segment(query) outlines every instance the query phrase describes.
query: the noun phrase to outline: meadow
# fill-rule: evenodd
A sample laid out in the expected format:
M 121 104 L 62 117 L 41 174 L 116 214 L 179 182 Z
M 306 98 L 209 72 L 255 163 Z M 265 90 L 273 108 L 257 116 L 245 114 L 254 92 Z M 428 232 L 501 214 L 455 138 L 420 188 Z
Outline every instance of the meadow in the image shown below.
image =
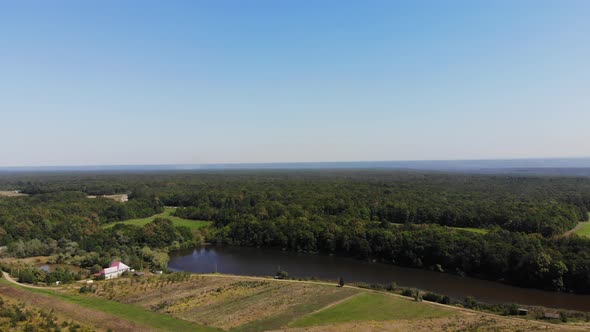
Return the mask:
M 575 231 L 573 232 L 579 236 L 590 237 L 590 221 L 585 221 L 587 222 L 582 222 L 577 226 Z
M 404 320 L 447 317 L 457 313 L 449 309 L 437 306 L 429 305 L 403 298 L 395 297 L 387 294 L 375 293 L 361 293 L 343 302 L 304 317 L 290 324 L 290 326 L 298 327 L 302 327 L 359 321 L 384 321 L 406 319 Z
M 166 207 L 164 212 L 145 218 L 132 219 L 119 222 L 111 223 L 102 226 L 106 229 L 111 228 L 118 224 L 125 224 L 139 226 L 143 226 L 151 222 L 157 218 L 162 218 L 171 220 L 173 224 L 177 227 L 184 226 L 194 230 L 200 229 L 208 226 L 211 222 L 205 221 L 191 220 L 177 217 L 172 215 L 176 209 L 172 207 Z

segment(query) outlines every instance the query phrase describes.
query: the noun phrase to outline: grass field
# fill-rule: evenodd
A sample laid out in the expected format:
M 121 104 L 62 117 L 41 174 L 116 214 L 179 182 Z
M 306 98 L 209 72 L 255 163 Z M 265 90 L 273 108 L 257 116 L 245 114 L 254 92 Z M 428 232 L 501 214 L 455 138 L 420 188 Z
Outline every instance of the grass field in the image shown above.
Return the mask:
M 490 231 L 487 229 L 478 228 L 462 227 L 449 227 L 451 228 L 464 231 L 480 234 L 486 234 Z
M 460 227 L 450 227 L 450 226 L 447 228 L 465 231 L 480 234 L 486 234 L 490 231 L 487 229 L 480 228 Z M 405 224 L 397 223 L 392 223 L 392 225 L 399 226 L 397 227 L 402 226 Z
M 103 226 L 105 228 L 109 228 L 113 227 L 117 224 L 127 224 L 131 225 L 142 226 L 151 222 L 157 218 L 165 218 L 171 220 L 175 226 L 185 226 L 193 230 L 199 229 L 207 226 L 211 223 L 207 221 L 200 221 L 185 219 L 173 216 L 172 215 L 175 210 L 175 208 L 166 207 L 164 212 L 147 218 L 134 219 L 113 223 L 108 224 Z
M 0 191 L 0 197 L 15 197 L 28 196 L 27 194 L 23 194 L 16 191 Z
M 97 297 L 93 297 L 68 293 L 61 291 L 38 289 L 26 288 L 14 285 L 1 278 L 0 283 L 13 287 L 17 287 L 27 292 L 47 295 L 58 300 L 62 300 L 68 302 L 84 307 L 96 310 L 116 316 L 124 319 L 142 324 L 163 331 L 187 332 L 192 331 L 220 331 L 213 328 L 203 326 L 167 315 L 151 311 L 138 306 L 112 301 Z
M 590 221 L 586 221 L 579 224 L 574 232 L 576 234 L 580 236 L 590 237 Z
M 456 314 L 452 310 L 423 303 L 415 302 L 409 299 L 405 299 L 376 293 L 361 293 L 341 303 L 306 316 L 294 322 L 290 325 L 294 327 L 302 327 L 324 325 L 357 321 L 387 321 L 405 319 L 403 320 L 447 317 Z

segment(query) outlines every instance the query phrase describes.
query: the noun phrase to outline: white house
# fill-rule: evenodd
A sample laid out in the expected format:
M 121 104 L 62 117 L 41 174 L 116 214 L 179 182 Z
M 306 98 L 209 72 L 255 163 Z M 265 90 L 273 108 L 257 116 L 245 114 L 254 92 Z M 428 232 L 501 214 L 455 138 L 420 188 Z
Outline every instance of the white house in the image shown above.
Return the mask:
M 103 269 L 99 274 L 100 275 L 104 275 L 105 279 L 109 279 L 116 278 L 120 276 L 125 272 L 131 269 L 130 268 L 130 267 L 121 262 L 117 261 L 113 262 L 110 266 L 111 267 Z

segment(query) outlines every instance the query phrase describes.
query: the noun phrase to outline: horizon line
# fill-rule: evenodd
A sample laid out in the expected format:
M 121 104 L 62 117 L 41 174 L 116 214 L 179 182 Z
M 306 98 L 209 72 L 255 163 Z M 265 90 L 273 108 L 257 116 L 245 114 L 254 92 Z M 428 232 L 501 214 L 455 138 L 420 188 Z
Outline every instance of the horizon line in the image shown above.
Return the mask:
M 141 168 L 158 167 L 163 168 L 167 167 L 182 168 L 197 168 L 218 167 L 229 166 L 227 167 L 251 166 L 270 166 L 275 165 L 279 166 L 296 165 L 315 165 L 320 164 L 324 165 L 335 164 L 365 164 L 374 163 L 378 164 L 387 163 L 463 163 L 486 162 L 528 162 L 557 161 L 588 161 L 588 165 L 582 167 L 590 167 L 590 156 L 581 157 L 537 157 L 515 158 L 493 158 L 471 159 L 411 159 L 389 160 L 361 160 L 339 161 L 296 161 L 274 162 L 228 162 L 206 163 L 156 163 L 134 164 L 76 164 L 44 165 L 27 165 L 5 166 L 0 165 L 0 170 L 13 169 L 60 169 L 83 168 L 126 168 L 137 167 Z M 544 166 L 547 167 L 556 167 L 554 166 Z

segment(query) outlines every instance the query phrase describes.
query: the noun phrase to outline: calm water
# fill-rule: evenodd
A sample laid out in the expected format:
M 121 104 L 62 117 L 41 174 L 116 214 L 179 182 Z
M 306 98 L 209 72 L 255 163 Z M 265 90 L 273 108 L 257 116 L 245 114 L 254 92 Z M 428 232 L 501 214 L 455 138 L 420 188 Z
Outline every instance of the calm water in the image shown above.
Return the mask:
M 229 274 L 255 276 L 273 276 L 279 267 L 288 272 L 290 277 L 313 277 L 330 280 L 336 280 L 342 276 L 346 282 L 390 283 L 395 282 L 402 287 L 414 287 L 447 295 L 460 299 L 470 295 L 481 301 L 492 303 L 515 303 L 576 310 L 590 311 L 590 295 L 577 295 L 514 287 L 494 282 L 417 269 L 406 268 L 380 263 L 371 263 L 354 259 L 330 256 L 304 254 L 267 249 L 235 247 L 208 247 L 172 253 L 169 265 L 170 270 L 203 273 L 219 272 Z

